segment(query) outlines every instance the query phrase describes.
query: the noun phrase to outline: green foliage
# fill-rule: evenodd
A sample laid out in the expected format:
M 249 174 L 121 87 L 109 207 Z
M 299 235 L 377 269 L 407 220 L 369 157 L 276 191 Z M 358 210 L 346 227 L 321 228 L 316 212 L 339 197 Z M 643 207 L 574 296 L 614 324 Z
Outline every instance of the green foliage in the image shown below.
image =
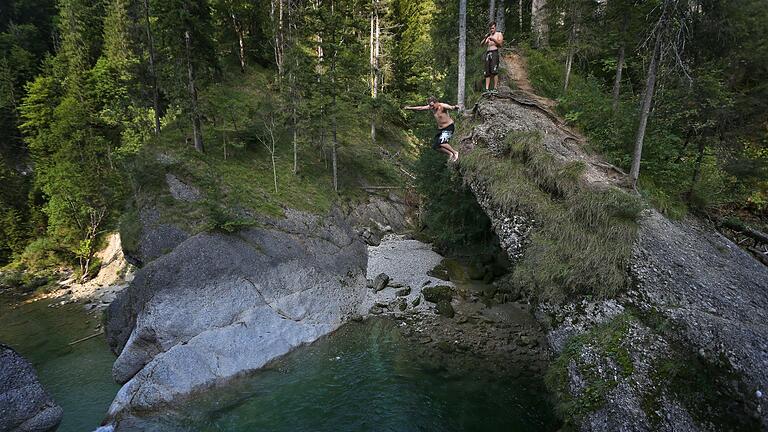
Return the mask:
M 493 238 L 490 221 L 478 204 L 473 194 L 463 182 L 457 172 L 447 166 L 445 156 L 425 146 L 416 164 L 417 181 L 417 190 L 424 199 L 422 207 L 422 222 L 428 235 L 443 249 L 454 250 L 466 249 L 467 246 L 489 245 Z
M 333 189 L 331 167 L 326 153 L 317 150 L 312 143 L 300 142 L 300 169 L 297 175 L 293 173 L 292 139 L 290 117 L 286 117 L 286 105 L 274 87 L 270 87 L 270 71 L 255 67 L 243 75 L 202 89 L 200 95 L 200 107 L 217 125 L 204 130 L 208 151 L 202 156 L 186 143 L 183 118 L 169 121 L 155 143 L 144 147 L 138 154 L 126 159 L 128 178 L 134 192 L 131 206 L 121 219 L 120 230 L 128 250 L 134 250 L 141 228 L 135 208 L 154 207 L 160 211 L 162 220 L 185 228 L 191 233 L 209 230 L 230 232 L 256 224 L 262 216 L 281 217 L 285 207 L 317 213 L 325 213 L 341 200 L 356 202 L 367 196 L 359 186 L 365 184 L 398 186 L 402 182 L 393 165 L 380 157 L 380 150 L 368 140 L 351 141 L 355 137 L 365 136 L 369 129 L 368 122 L 351 122 L 339 129 L 341 139 L 352 143 L 339 149 L 339 172 L 341 188 L 338 195 Z M 169 173 L 202 192 L 198 202 L 178 202 L 170 195 L 165 177 Z M 270 138 L 264 120 L 274 113 L 275 155 L 278 191 L 274 191 L 271 155 L 258 138 Z
M 132 252 L 136 252 L 138 248 L 141 234 L 141 224 L 137 210 L 131 205 L 120 217 L 118 225 L 118 229 L 120 236 L 122 246 L 125 251 Z
M 662 63 L 651 116 L 646 135 L 641 168 L 640 189 L 652 204 L 670 216 L 680 217 L 688 210 L 725 213 L 743 209 L 764 217 L 768 160 L 764 150 L 768 139 L 763 126 L 766 96 L 764 60 L 756 60 L 766 47 L 758 41 L 768 37 L 762 26 L 754 34 L 751 27 L 768 15 L 758 1 L 741 2 L 708 1 L 686 17 L 685 48 Z M 592 145 L 612 163 L 625 169 L 630 165 L 638 118 L 639 92 L 644 81 L 649 46 L 642 43 L 655 24 L 657 10 L 652 9 L 652 3 L 630 7 L 620 2 L 609 3 L 604 13 L 596 14 L 588 7 L 580 6 L 582 22 L 576 48 L 576 63 L 568 93 L 563 92 L 563 60 L 569 44 L 568 39 L 573 2 L 549 3 L 552 17 L 566 16 L 565 20 L 553 19 L 550 24 L 552 50 L 534 51 L 526 48 L 532 82 L 539 93 L 559 101 L 558 110 L 568 122 L 577 126 L 588 136 Z M 618 109 L 613 113 L 610 91 L 616 69 L 618 48 L 622 44 L 626 49 L 625 65 Z M 600 38 L 592 38 L 594 28 L 600 28 Z
M 531 289 L 540 299 L 562 301 L 574 294 L 582 294 L 611 297 L 626 288 L 630 281 L 626 272 L 637 231 L 636 219 L 642 207 L 638 199 L 624 192 L 616 190 L 593 190 L 583 185 L 579 179 L 584 167 L 579 163 L 563 164 L 556 161 L 541 145 L 540 139 L 534 134 L 513 133 L 508 136 L 509 157 L 496 158 L 486 148 L 476 148 L 463 158 L 462 167 L 465 176 L 475 177 L 486 185 L 490 197 L 501 207 L 528 217 L 536 222 L 523 258 L 515 267 L 512 279 L 521 286 Z
M 24 250 L 18 260 L 18 264 L 23 268 L 32 272 L 40 272 L 46 270 L 64 267 L 68 267 L 71 263 L 73 258 L 71 251 L 61 245 L 56 239 L 49 237 L 40 237 L 29 243 Z

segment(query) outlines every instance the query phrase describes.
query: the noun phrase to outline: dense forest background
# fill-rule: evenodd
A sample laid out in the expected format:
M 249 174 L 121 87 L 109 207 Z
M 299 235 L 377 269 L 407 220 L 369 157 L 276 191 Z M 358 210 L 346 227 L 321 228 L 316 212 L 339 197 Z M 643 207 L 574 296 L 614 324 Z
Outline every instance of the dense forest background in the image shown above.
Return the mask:
M 655 206 L 674 218 L 692 212 L 719 220 L 728 219 L 764 226 L 768 211 L 768 25 L 768 10 L 761 0 L 448 0 L 273 0 L 266 2 L 235 0 L 4 0 L 0 13 L 0 264 L 28 270 L 71 265 L 85 278 L 95 263 L 93 257 L 102 233 L 129 222 L 147 178 L 157 175 L 152 161 L 168 148 L 184 156 L 190 176 L 198 172 L 228 198 L 209 193 L 209 201 L 250 202 L 255 210 L 269 213 L 312 197 L 306 208 L 322 208 L 328 202 L 353 196 L 359 185 L 373 180 L 396 183 L 415 170 L 419 192 L 426 197 L 424 221 L 434 237 L 447 244 L 461 244 L 487 235 L 487 226 L 478 223 L 472 200 L 436 153 L 422 150 L 433 129 L 431 116 L 400 110 L 405 104 L 422 104 L 431 93 L 453 104 L 458 96 L 460 22 L 466 22 L 467 57 L 464 105 L 470 107 L 480 96 L 482 71 L 480 43 L 491 18 L 505 34 L 506 44 L 526 55 L 535 90 L 558 101 L 561 114 L 590 138 L 592 149 L 629 173 L 630 182 Z M 215 229 L 239 226 L 213 202 L 206 203 Z M 452 226 L 450 233 L 434 227 Z

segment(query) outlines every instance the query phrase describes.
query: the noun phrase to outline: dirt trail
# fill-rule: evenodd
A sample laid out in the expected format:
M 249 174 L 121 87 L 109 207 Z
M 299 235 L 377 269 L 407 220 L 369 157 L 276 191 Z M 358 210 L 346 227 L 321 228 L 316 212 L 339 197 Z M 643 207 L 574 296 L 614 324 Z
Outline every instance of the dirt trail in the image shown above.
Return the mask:
M 526 59 L 514 49 L 510 50 L 505 50 L 502 57 L 507 73 L 501 77 L 502 82 L 506 81 L 512 84 L 519 90 L 534 99 L 542 105 L 551 110 L 557 105 L 557 101 L 538 95 L 535 91 L 530 81 L 528 73 L 528 67 Z
M 545 146 L 550 152 L 560 155 L 564 161 L 580 160 L 587 164 L 587 169 L 583 178 L 588 184 L 602 188 L 606 186 L 624 188 L 626 175 L 621 169 L 604 161 L 601 157 L 587 151 L 588 141 L 578 130 L 570 126 L 555 109 L 557 101 L 536 94 L 529 78 L 526 58 L 514 48 L 502 50 L 501 60 L 504 72 L 500 76 L 499 93 L 485 93 L 471 111 L 487 121 L 487 125 L 481 128 L 495 140 L 492 136 L 506 135 L 509 130 L 537 130 L 545 135 Z M 502 104 L 486 103 L 498 100 L 508 100 L 540 114 L 524 115 L 521 111 L 515 114 Z M 469 137 L 462 139 L 473 141 L 476 131 Z

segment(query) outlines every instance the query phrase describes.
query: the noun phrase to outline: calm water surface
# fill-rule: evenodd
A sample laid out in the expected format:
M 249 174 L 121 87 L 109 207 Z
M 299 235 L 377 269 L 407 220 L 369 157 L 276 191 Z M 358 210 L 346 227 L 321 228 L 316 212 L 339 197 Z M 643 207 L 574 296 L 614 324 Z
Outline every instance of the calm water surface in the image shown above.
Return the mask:
M 225 388 L 209 392 L 188 402 L 181 408 L 135 419 L 124 424 L 126 430 L 171 431 L 442 431 L 551 431 L 558 427 L 540 380 L 520 377 L 517 373 L 500 373 L 480 359 L 458 354 L 440 355 L 402 337 L 396 323 L 383 320 L 371 320 L 363 324 L 350 324 L 312 345 L 298 350 L 268 368 Z
M 371 320 L 363 324 L 351 324 L 312 345 L 299 349 L 266 369 L 221 388 L 204 393 L 174 409 L 168 409 L 124 422 L 119 430 L 169 432 L 192 431 L 398 431 L 555 431 L 558 426 L 540 380 L 511 371 L 500 372 L 487 361 L 466 355 L 437 353 L 402 337 L 396 323 L 382 320 Z M 92 431 L 98 426 L 118 388 L 109 375 L 114 356 L 110 353 L 102 336 L 71 346 L 67 343 L 94 333 L 98 322 L 83 311 L 82 306 L 73 304 L 54 309 L 46 307 L 50 301 L 41 301 L 13 308 L 8 297 L 0 297 L 0 340 L 14 347 L 34 365 L 42 382 L 66 412 L 59 432 Z
M 98 319 L 87 315 L 81 305 L 71 304 L 56 308 L 48 308 L 49 299 L 14 307 L 15 300 L 8 296 L 0 296 L 0 341 L 11 346 L 32 363 L 42 384 L 52 395 L 54 399 L 64 409 L 64 416 L 58 432 L 81 432 L 94 430 L 100 423 L 119 387 L 111 378 L 111 366 L 115 360 L 102 335 L 69 347 L 68 343 L 95 333 Z

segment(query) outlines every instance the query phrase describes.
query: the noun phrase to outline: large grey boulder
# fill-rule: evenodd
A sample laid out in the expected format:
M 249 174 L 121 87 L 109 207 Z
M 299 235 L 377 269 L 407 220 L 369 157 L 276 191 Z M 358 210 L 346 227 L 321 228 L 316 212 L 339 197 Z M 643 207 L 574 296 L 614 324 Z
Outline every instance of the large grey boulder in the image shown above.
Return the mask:
M 764 396 L 768 390 L 768 268 L 724 236 L 694 220 L 672 221 L 652 210 L 642 219 L 638 242 L 634 251 L 631 273 L 637 288 L 628 293 L 630 302 L 646 312 L 662 316 L 671 323 L 679 337 L 705 360 L 740 377 L 746 394 L 746 409 L 759 418 L 764 430 L 768 430 L 768 399 Z
M 50 395 L 40 384 L 33 368 L 29 362 L 11 348 L 0 343 L 0 432 L 38 432 L 53 431 L 58 427 L 63 415 L 63 410 L 55 403 Z
M 260 368 L 273 359 L 334 330 L 347 318 L 357 313 L 365 292 L 366 247 L 339 217 L 322 218 L 296 212 L 288 212 L 288 218 L 234 234 L 199 234 L 183 242 L 171 252 L 151 262 L 138 272 L 133 282 L 110 306 L 106 323 L 107 341 L 118 356 L 113 368 L 114 379 L 124 384 L 109 409 L 109 417 L 118 420 L 123 413 L 156 407 L 246 372 Z

